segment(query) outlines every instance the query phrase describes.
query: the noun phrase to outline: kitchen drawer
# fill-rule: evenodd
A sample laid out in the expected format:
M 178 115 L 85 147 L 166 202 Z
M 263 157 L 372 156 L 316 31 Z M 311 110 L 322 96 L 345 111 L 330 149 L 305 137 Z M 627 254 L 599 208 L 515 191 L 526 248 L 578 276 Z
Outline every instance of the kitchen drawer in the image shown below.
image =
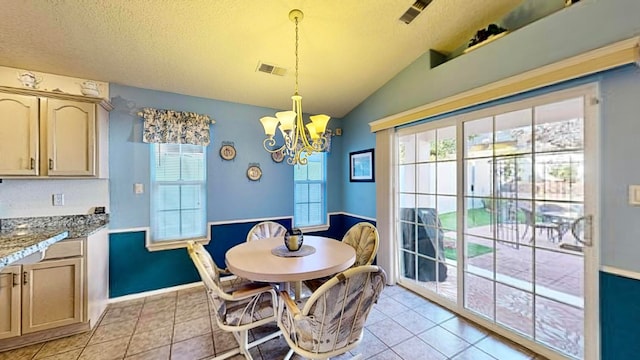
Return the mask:
M 44 256 L 42 260 L 47 260 L 72 257 L 79 256 L 83 256 L 83 239 L 68 239 L 56 243 L 48 247 L 45 251 Z

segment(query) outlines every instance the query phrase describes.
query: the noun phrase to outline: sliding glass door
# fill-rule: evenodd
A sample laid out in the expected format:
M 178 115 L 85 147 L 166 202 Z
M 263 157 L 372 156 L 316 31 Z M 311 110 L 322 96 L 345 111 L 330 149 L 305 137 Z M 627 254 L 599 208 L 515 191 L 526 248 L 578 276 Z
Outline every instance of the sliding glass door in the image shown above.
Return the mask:
M 597 193 L 594 183 L 596 168 L 593 146 L 595 116 L 590 102 L 594 95 L 587 88 L 544 96 L 399 130 L 397 138 L 397 216 L 399 281 L 499 332 L 506 332 L 518 340 L 525 339 L 536 346 L 573 358 L 584 359 L 586 339 L 597 337 L 596 331 L 584 324 L 594 323 L 587 310 L 592 304 L 585 295 L 585 283 L 597 284 L 595 252 L 589 247 L 593 244 L 591 225 Z M 596 289 L 591 284 L 586 291 L 593 296 Z

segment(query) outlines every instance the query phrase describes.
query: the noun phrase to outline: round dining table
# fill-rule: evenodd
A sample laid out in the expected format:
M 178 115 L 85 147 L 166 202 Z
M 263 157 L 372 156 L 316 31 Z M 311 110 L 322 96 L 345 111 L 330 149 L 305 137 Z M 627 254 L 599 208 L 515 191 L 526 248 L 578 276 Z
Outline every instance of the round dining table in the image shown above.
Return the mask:
M 355 250 L 350 245 L 327 237 L 304 235 L 304 245 L 315 247 L 315 252 L 305 256 L 298 256 L 285 257 L 272 254 L 272 249 L 284 245 L 284 237 L 268 238 L 246 242 L 235 246 L 226 252 L 225 261 L 228 268 L 235 275 L 254 281 L 277 283 L 296 282 L 329 276 L 345 270 L 352 266 L 355 261 Z

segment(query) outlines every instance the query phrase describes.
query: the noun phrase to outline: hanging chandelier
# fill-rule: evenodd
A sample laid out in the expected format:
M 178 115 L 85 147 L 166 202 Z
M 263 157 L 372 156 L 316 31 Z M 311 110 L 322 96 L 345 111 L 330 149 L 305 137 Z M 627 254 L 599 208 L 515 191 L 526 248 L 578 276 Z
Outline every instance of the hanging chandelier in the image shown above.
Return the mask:
M 320 152 L 326 149 L 328 144 L 327 136 L 325 133 L 326 127 L 330 117 L 326 115 L 318 115 L 310 116 L 311 122 L 305 125 L 303 119 L 302 105 L 301 103 L 302 97 L 298 92 L 298 75 L 299 71 L 298 44 L 299 37 L 298 32 L 298 26 L 304 15 L 301 10 L 295 9 L 290 11 L 289 15 L 289 19 L 295 23 L 295 90 L 294 94 L 291 98 L 293 102 L 293 110 L 287 111 L 277 112 L 274 117 L 263 117 L 259 120 L 263 125 L 266 137 L 263 143 L 265 150 L 271 153 L 282 152 L 287 158 L 287 163 L 291 165 L 303 165 L 307 164 L 307 158 L 315 152 Z M 274 137 L 276 132 L 276 128 L 280 129 L 285 144 L 276 147 L 276 141 Z

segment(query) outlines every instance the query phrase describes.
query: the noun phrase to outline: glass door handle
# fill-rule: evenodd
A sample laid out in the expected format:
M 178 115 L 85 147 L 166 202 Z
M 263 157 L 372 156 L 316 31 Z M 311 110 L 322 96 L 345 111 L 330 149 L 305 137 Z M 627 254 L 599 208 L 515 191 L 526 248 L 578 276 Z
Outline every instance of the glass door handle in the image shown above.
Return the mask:
M 572 223 L 571 228 L 571 232 L 575 239 L 580 243 L 586 246 L 593 246 L 592 237 L 592 221 L 593 215 L 586 215 L 577 219 Z M 584 221 L 584 225 L 582 231 L 582 236 L 581 238 L 579 224 Z

